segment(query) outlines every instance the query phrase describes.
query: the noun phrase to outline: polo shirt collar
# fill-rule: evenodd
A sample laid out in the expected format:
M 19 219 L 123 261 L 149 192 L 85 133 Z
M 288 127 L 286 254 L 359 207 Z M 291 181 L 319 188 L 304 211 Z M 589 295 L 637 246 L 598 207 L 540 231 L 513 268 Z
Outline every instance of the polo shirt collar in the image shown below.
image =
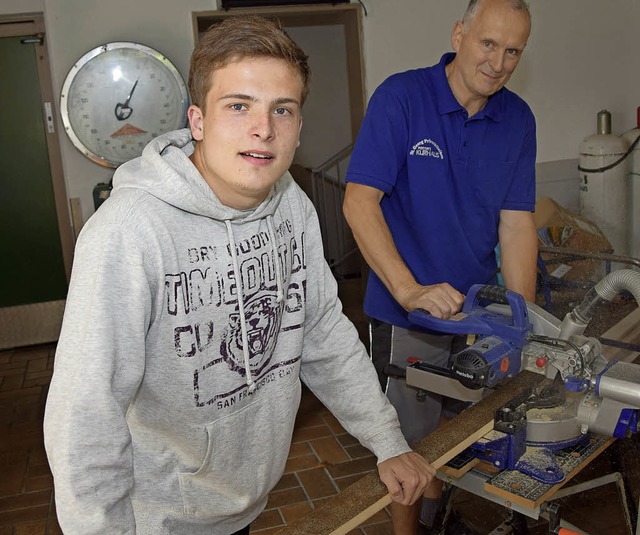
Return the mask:
M 463 107 L 456 99 L 449 85 L 446 75 L 445 68 L 455 57 L 455 53 L 450 52 L 443 55 L 440 61 L 435 67 L 436 75 L 434 81 L 436 92 L 437 107 L 440 114 L 446 114 L 458 111 L 464 111 Z M 488 99 L 487 103 L 483 109 L 474 116 L 474 119 L 482 119 L 486 117 L 496 122 L 500 122 L 503 116 L 504 96 L 505 88 L 502 88 Z

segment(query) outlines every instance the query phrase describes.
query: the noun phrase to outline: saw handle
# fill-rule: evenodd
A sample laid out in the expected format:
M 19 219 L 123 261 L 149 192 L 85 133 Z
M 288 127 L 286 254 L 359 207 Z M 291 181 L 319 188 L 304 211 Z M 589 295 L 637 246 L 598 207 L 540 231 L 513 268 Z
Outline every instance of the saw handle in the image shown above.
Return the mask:
M 517 328 L 525 330 L 528 326 L 528 313 L 525 300 L 521 294 L 514 292 L 502 287 L 491 285 L 484 285 L 476 284 L 471 287 L 468 293 L 461 312 L 467 314 L 478 308 L 481 300 L 488 301 L 492 303 L 508 305 L 510 307 L 512 315 L 512 325 Z
M 507 295 L 508 289 L 499 286 L 489 285 L 483 285 L 479 286 L 475 294 L 478 299 L 483 299 L 494 303 L 507 305 L 510 304 Z
M 409 322 L 427 329 L 433 332 L 455 334 L 497 335 L 521 342 L 529 330 L 528 313 L 525 300 L 522 295 L 501 287 L 476 284 L 471 287 L 467 295 L 461 312 L 446 320 L 433 317 L 427 310 L 417 309 L 408 314 Z M 486 303 L 488 301 L 492 304 L 506 304 L 510 309 L 511 315 L 507 314 L 488 311 L 481 305 L 481 301 Z

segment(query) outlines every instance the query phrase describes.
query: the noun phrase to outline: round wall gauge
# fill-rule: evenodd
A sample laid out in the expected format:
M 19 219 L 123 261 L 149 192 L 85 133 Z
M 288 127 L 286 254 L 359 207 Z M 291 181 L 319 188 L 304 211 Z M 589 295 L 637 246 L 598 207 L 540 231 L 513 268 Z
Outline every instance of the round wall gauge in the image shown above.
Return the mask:
M 168 131 L 184 127 L 186 123 L 186 114 L 189 103 L 188 93 L 182 77 L 172 63 L 161 53 L 147 46 L 130 42 L 114 42 L 96 47 L 80 58 L 67 75 L 62 89 L 60 110 L 65 129 L 75 147 L 94 162 L 107 167 L 116 167 L 125 162 L 140 155 L 145 145 L 153 138 Z

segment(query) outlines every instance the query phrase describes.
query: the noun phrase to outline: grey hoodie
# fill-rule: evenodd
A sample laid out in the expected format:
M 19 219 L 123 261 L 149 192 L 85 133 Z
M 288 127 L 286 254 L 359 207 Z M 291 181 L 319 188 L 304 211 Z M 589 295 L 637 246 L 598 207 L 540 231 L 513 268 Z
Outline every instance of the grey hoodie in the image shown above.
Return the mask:
M 386 399 L 355 328 L 342 313 L 335 281 L 324 260 L 318 221 L 313 205 L 287 173 L 276 183 L 267 199 L 254 210 L 240 211 L 222 205 L 188 158 L 194 146 L 187 129 L 159 136 L 146 147 L 141 157 L 122 165 L 114 175 L 112 195 L 84 226 L 76 248 L 74 266 L 45 414 L 45 444 L 54 479 L 58 520 L 65 534 L 229 535 L 257 518 L 284 469 L 301 394 L 301 379 L 350 432 L 377 455 L 379 462 L 410 450 L 400 431 L 395 412 Z

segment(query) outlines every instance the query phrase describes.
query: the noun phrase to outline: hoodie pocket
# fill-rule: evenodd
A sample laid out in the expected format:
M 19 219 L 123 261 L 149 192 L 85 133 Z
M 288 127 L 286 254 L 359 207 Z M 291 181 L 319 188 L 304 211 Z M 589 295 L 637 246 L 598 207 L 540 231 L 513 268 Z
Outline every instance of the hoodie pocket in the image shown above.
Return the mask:
M 296 381 L 291 387 L 272 396 L 257 400 L 239 411 L 206 426 L 208 444 L 207 452 L 202 464 L 195 473 L 180 473 L 180 483 L 185 513 L 189 516 L 199 518 L 209 518 L 241 515 L 266 496 L 279 480 L 284 470 L 301 393 L 300 381 Z

